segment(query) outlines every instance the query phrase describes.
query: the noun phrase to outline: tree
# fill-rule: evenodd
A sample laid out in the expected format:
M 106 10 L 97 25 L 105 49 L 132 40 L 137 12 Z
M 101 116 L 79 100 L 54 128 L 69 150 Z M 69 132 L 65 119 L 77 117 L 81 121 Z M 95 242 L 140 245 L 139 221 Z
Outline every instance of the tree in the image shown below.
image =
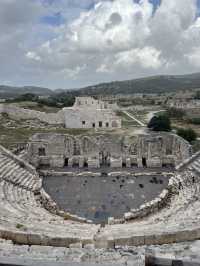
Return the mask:
M 196 140 L 197 136 L 196 132 L 192 129 L 190 128 L 187 129 L 181 128 L 177 130 L 177 133 L 178 135 L 186 140 L 191 143 L 192 142 Z
M 33 102 L 38 100 L 39 97 L 36 95 L 32 93 L 25 93 L 27 94 L 23 94 L 19 96 L 14 100 L 19 101 L 33 101 Z
M 167 114 L 170 118 L 174 118 L 181 119 L 186 115 L 186 112 L 184 110 L 173 107 L 167 109 Z
M 194 97 L 194 99 L 200 100 L 200 91 L 197 91 Z
M 161 115 L 157 115 L 152 118 L 148 124 L 148 128 L 149 128 L 154 131 L 171 131 L 171 122 L 169 118 L 166 114 L 159 114 Z

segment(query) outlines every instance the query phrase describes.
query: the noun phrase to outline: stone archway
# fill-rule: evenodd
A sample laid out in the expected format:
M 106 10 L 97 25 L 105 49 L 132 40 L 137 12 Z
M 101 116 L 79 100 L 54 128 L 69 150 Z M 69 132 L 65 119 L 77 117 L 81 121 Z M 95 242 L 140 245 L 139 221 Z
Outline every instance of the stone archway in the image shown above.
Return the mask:
M 74 141 L 72 137 L 70 136 L 66 136 L 65 143 L 65 157 L 68 158 L 66 157 L 71 157 L 73 154 L 73 143 Z
M 81 145 L 82 153 L 85 154 L 91 154 L 95 152 L 99 153 L 98 152 L 98 147 L 93 139 L 94 138 L 89 138 L 88 136 L 84 136 L 83 138 L 82 136 L 80 143 L 81 141 Z
M 110 152 L 106 151 L 103 151 L 103 150 L 99 152 L 100 165 L 103 167 L 105 167 L 110 166 L 110 162 L 111 156 Z

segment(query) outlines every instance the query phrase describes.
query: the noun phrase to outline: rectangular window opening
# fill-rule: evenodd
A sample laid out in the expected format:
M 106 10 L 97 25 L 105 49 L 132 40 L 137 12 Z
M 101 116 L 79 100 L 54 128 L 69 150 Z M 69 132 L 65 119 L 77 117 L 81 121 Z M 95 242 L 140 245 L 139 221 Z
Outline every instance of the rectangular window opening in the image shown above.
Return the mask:
M 39 156 L 46 156 L 46 153 L 45 148 L 39 148 L 38 151 Z

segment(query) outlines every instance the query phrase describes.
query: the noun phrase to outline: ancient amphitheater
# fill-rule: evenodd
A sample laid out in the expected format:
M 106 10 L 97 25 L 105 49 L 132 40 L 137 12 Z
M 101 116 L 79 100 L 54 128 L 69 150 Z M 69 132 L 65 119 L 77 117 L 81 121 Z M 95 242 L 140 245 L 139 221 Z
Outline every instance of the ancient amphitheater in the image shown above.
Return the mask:
M 104 147 L 111 147 L 109 151 L 109 158 L 103 156 L 101 151 L 89 157 L 87 148 L 84 155 L 82 147 L 77 154 L 77 143 L 72 145 L 76 154 L 71 154 L 71 149 L 68 154 L 57 148 L 57 154 L 51 154 L 49 146 L 51 142 L 45 141 L 43 136 L 38 145 L 38 136 L 31 139 L 27 150 L 17 156 L 4 148 L 0 147 L 0 229 L 0 254 L 1 262 L 20 265 L 88 265 L 98 263 L 105 265 L 144 265 L 151 256 L 170 261 L 165 265 L 190 265 L 188 264 L 180 264 L 180 260 L 198 263 L 200 259 L 200 201 L 200 153 L 191 154 L 190 145 L 178 137 L 160 135 L 156 142 L 151 137 L 140 139 L 140 143 L 146 143 L 143 148 L 137 146 L 136 150 L 129 147 L 125 140 L 120 147 L 121 155 L 114 145 L 104 145 Z M 160 174 L 168 179 L 166 186 L 155 198 L 136 209 L 131 209 L 120 218 L 110 217 L 107 224 L 102 225 L 70 213 L 60 210 L 43 188 L 43 175 L 53 171 L 57 173 L 57 178 L 62 174 L 65 169 L 65 174 L 73 178 L 80 178 L 94 176 L 111 178 L 121 176 L 140 178 L 141 173 L 148 175 Z M 37 145 L 41 158 L 33 157 L 37 170 L 30 162 L 30 151 L 34 154 L 33 145 Z M 73 163 L 68 165 L 69 169 L 61 168 L 60 154 L 66 154 L 63 158 L 63 168 L 66 162 L 78 162 L 79 168 L 73 170 Z M 45 156 L 48 162 L 43 170 L 39 168 L 38 159 L 42 161 L 44 167 Z M 52 169 L 57 159 L 60 169 Z M 87 158 L 88 165 L 81 164 L 83 158 Z M 104 162 L 109 162 L 106 168 L 101 166 Z M 52 164 L 48 164 L 50 159 L 53 158 Z M 169 143 L 171 143 L 171 153 L 169 149 Z M 80 169 L 84 166 L 88 169 Z M 101 142 L 99 147 L 103 147 Z M 138 155 L 138 160 L 134 161 Z

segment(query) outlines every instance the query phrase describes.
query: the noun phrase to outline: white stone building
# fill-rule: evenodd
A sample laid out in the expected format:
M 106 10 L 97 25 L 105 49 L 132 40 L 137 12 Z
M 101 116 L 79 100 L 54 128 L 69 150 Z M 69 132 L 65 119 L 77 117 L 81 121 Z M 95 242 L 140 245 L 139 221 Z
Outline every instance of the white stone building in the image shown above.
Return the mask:
M 98 129 L 102 128 L 106 129 L 117 128 L 121 128 L 121 119 L 116 115 L 115 111 L 117 108 L 117 104 L 111 104 L 95 99 L 91 97 L 77 97 L 74 106 L 69 108 L 64 108 L 56 113 L 48 113 L 27 109 L 21 108 L 14 105 L 0 104 L 0 114 L 4 113 L 8 114 L 11 118 L 18 120 L 23 119 L 37 119 L 43 122 L 54 125 L 65 125 L 66 128 L 94 128 Z
M 74 106 L 69 108 L 63 108 L 65 123 L 65 127 L 68 128 L 121 128 L 121 119 L 115 114 L 114 109 L 116 109 L 116 106 L 99 100 L 95 100 L 94 98 L 90 97 L 77 97 Z

